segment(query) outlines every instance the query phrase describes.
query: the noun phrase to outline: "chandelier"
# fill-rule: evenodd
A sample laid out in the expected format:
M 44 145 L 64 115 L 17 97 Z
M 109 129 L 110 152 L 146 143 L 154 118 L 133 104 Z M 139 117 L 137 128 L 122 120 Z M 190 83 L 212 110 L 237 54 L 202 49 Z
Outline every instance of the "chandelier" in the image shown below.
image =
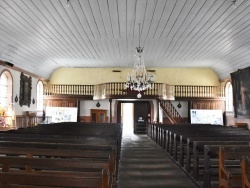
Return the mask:
M 136 51 L 135 58 L 134 66 L 132 71 L 130 75 L 128 72 L 127 82 L 125 84 L 125 89 L 129 89 L 128 88 L 132 90 L 138 91 L 137 97 L 140 98 L 141 98 L 141 91 L 147 90 L 148 89 L 152 89 L 153 83 L 151 80 L 151 76 L 148 75 L 145 67 L 143 55 L 143 49 L 144 48 L 140 47 L 140 23 L 139 26 L 139 47 L 136 47 Z

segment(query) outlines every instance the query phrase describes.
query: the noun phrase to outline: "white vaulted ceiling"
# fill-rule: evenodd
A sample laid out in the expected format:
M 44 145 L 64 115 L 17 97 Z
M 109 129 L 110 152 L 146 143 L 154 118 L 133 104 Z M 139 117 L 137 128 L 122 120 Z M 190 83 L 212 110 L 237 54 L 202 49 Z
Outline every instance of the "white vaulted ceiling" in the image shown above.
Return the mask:
M 135 49 L 139 43 L 139 22 L 141 26 L 141 44 L 144 48 L 144 56 L 146 67 L 208 67 L 213 69 L 221 79 L 228 77 L 233 72 L 240 68 L 244 68 L 250 65 L 250 0 L 207 0 L 68 0 L 22 0 L 0 0 L 0 60 L 9 62 L 20 68 L 48 79 L 54 70 L 60 67 L 132 67 Z

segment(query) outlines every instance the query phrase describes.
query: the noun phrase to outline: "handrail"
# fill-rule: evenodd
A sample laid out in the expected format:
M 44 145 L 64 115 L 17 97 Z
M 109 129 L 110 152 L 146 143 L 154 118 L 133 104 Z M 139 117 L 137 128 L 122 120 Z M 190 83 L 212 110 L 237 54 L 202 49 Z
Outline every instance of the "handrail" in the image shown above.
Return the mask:
M 203 97 L 201 98 L 210 97 L 217 97 L 215 98 L 221 97 L 225 97 L 225 90 L 223 86 L 200 86 L 182 85 L 175 85 L 175 97 Z
M 130 96 L 137 97 L 135 96 L 139 93 L 137 91 L 133 91 L 129 89 L 125 89 L 125 82 L 110 82 L 112 83 L 107 83 L 96 85 L 94 87 L 94 95 L 93 99 L 96 100 L 110 98 L 112 98 L 112 96 Z M 167 84 L 157 83 L 153 83 L 152 88 L 153 89 L 147 89 L 146 91 L 142 91 L 141 94 L 144 96 L 156 96 L 156 98 L 167 100 L 174 100 L 174 86 L 169 85 Z
M 176 109 L 172 104 L 170 101 L 162 100 L 160 101 L 160 105 L 163 110 L 169 119 L 173 124 L 182 123 L 184 123 L 184 119 L 182 117 Z
M 133 91 L 124 88 L 125 82 L 112 82 L 110 83 L 106 83 L 95 85 L 80 85 L 52 84 L 48 84 L 44 86 L 44 96 L 57 96 L 66 95 L 93 96 L 94 100 L 106 99 L 114 97 L 121 97 L 123 96 L 136 97 L 138 91 Z M 175 86 L 162 83 L 153 83 L 153 88 L 145 91 L 141 92 L 142 96 L 152 97 L 157 99 L 168 100 L 173 100 L 177 97 L 184 98 L 221 98 L 225 97 L 225 90 L 223 86 L 203 86 L 181 85 L 175 85 Z
M 60 95 L 88 95 L 93 96 L 94 94 L 94 86 L 92 85 L 73 85 L 55 84 L 48 84 L 44 86 L 44 94 L 45 96 Z

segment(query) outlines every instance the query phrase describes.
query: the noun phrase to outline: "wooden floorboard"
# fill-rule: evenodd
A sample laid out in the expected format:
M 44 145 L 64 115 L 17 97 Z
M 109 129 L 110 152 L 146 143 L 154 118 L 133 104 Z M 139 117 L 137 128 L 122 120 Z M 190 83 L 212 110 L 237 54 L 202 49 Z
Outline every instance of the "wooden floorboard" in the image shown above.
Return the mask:
M 149 188 L 159 188 L 163 187 L 174 188 L 197 188 L 197 185 L 192 182 L 189 178 L 159 147 L 149 138 L 145 135 L 123 135 L 122 141 L 121 156 L 119 165 L 118 180 L 118 188 L 144 187 Z

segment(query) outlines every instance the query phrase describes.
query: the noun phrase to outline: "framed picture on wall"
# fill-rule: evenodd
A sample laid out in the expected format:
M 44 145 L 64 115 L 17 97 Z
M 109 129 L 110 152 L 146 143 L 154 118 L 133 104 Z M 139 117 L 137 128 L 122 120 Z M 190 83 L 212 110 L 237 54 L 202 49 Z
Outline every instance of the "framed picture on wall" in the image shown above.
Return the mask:
M 233 73 L 231 73 L 232 84 L 233 90 L 233 97 L 234 107 L 235 117 L 238 118 L 250 118 L 250 67 L 248 67 L 244 69 L 239 69 L 239 70 Z
M 25 74 L 21 73 L 20 78 L 20 88 L 19 99 L 19 103 L 21 107 L 24 105 L 28 105 L 26 106 L 30 107 L 31 101 L 31 96 L 32 82 L 32 78 L 24 75 Z

